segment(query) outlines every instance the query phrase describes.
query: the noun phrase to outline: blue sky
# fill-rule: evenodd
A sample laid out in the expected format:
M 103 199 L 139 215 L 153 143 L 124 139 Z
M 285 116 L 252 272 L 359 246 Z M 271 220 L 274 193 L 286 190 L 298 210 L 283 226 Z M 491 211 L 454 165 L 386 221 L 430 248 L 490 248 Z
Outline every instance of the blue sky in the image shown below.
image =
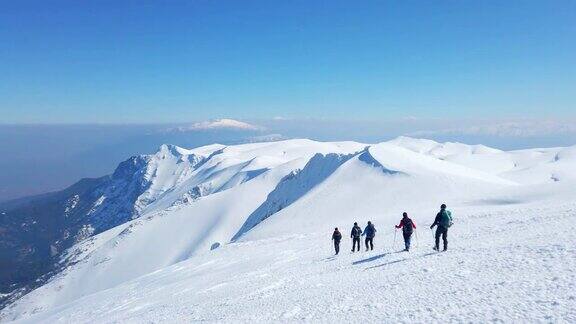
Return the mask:
M 211 1 L 22 1 L 2 1 L 0 8 L 0 123 L 136 123 L 179 122 L 224 117 L 247 119 L 263 119 L 276 117 L 372 120 L 403 118 L 570 118 L 576 116 L 576 1 Z

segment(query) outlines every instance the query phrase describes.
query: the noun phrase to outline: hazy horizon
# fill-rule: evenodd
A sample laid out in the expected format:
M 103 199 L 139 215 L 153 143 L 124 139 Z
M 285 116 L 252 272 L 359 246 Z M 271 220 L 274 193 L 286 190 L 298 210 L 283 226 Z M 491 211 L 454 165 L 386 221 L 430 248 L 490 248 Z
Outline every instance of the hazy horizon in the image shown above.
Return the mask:
M 496 148 L 506 150 L 541 147 L 576 145 L 576 125 L 569 120 L 562 121 L 516 120 L 507 120 L 494 122 L 473 120 L 451 121 L 448 126 L 443 120 L 404 119 L 393 121 L 332 121 L 313 119 L 277 119 L 270 120 L 248 121 L 251 125 L 257 126 L 255 130 L 235 129 L 188 129 L 193 123 L 132 124 L 34 125 L 0 125 L 0 148 L 4 153 L 4 157 L 0 162 L 0 168 L 5 171 L 0 176 L 0 201 L 64 189 L 82 178 L 104 176 L 112 173 L 117 164 L 133 155 L 153 153 L 162 144 L 172 144 L 190 148 L 214 143 L 229 144 L 295 138 L 307 138 L 323 141 L 339 141 L 350 140 L 367 143 L 375 143 L 392 139 L 398 136 L 408 136 L 431 139 L 442 142 L 453 141 L 471 144 L 482 144 Z

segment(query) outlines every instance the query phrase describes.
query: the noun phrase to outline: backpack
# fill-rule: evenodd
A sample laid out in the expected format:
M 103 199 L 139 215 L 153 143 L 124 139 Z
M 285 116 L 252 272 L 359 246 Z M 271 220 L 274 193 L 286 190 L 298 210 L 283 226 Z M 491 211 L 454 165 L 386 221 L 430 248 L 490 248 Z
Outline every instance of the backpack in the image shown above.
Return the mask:
M 445 228 L 449 228 L 450 227 L 453 225 L 453 221 L 452 219 L 451 212 L 447 210 L 443 210 L 442 212 L 441 210 L 441 217 L 439 223 L 439 225 Z
M 365 234 L 367 238 L 373 238 L 375 235 L 376 230 L 373 224 L 372 224 L 368 226 L 367 227 L 365 230 Z
M 412 234 L 413 232 L 413 223 L 411 219 L 409 218 L 407 218 L 403 220 L 403 233 L 408 234 Z
M 342 237 L 341 233 L 338 231 L 337 233 L 336 230 L 333 234 L 333 239 L 336 241 L 340 241 Z
M 352 236 L 355 237 L 359 237 L 361 234 L 361 229 L 359 227 L 355 226 L 354 226 L 352 230 Z

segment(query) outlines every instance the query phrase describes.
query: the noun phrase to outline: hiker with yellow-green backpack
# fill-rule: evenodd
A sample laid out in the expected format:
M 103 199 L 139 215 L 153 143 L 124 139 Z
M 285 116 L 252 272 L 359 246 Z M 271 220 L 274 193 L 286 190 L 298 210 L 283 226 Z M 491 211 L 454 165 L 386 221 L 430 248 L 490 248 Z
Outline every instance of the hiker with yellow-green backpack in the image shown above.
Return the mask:
M 446 209 L 446 205 L 442 203 L 440 212 L 437 213 L 434 223 L 430 227 L 431 230 L 435 226 L 437 226 L 435 237 L 435 245 L 434 250 L 439 251 L 439 241 L 441 236 L 442 236 L 444 247 L 443 251 L 446 251 L 448 246 L 448 242 L 447 238 L 448 234 L 448 230 L 453 224 L 451 212 Z

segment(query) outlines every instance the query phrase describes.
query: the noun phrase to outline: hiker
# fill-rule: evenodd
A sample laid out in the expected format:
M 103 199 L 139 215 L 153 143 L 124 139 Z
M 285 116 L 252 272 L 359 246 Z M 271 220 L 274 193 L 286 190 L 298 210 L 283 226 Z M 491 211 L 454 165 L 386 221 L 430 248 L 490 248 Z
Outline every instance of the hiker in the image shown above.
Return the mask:
M 409 218 L 407 212 L 403 212 L 403 217 L 398 225 L 395 226 L 396 229 L 402 228 L 403 230 L 403 235 L 405 244 L 405 248 L 404 251 L 409 251 L 410 247 L 411 240 L 411 236 L 413 233 L 414 229 L 416 229 L 416 226 L 413 220 Z
M 362 235 L 362 236 L 366 236 L 365 242 L 366 250 L 367 252 L 369 249 L 369 244 L 370 246 L 370 250 L 373 250 L 374 246 L 373 245 L 373 239 L 375 236 L 376 230 L 373 224 L 369 221 L 368 221 L 367 225 Z
M 360 247 L 360 236 L 362 235 L 362 231 L 360 227 L 358 226 L 357 222 L 355 222 L 351 232 L 351 237 L 353 241 L 353 245 L 352 252 L 354 252 L 356 245 L 357 247 L 357 251 L 359 251 Z
M 332 236 L 332 240 L 334 241 L 335 254 L 338 255 L 340 248 L 341 247 L 339 247 L 342 236 L 337 227 L 336 227 L 334 231 Z
M 435 226 L 437 226 L 435 237 L 435 245 L 434 250 L 439 251 L 439 244 L 440 236 L 442 236 L 444 247 L 443 251 L 447 250 L 448 243 L 447 239 L 448 233 L 448 229 L 452 224 L 452 219 L 451 212 L 446 209 L 446 205 L 442 203 L 440 212 L 436 215 L 434 223 L 430 227 L 431 230 Z

